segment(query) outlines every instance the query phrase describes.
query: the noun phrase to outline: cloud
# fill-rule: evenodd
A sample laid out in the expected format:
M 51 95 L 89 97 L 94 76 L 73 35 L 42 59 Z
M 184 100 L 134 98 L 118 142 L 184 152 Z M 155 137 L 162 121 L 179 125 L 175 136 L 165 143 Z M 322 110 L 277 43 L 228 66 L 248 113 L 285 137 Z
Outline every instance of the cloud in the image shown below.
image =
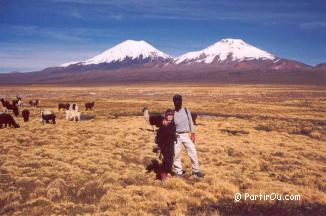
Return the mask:
M 114 36 L 116 34 L 113 30 L 105 28 L 69 28 L 45 27 L 33 25 L 12 25 L 4 24 L 0 26 L 0 32 L 18 37 L 22 37 L 26 39 L 31 38 L 36 38 L 55 41 L 64 42 L 79 43 L 83 43 L 92 42 L 94 37 L 105 36 L 105 38 L 109 38 Z
M 300 27 L 301 30 L 309 30 L 318 28 L 322 28 L 325 29 L 326 27 L 326 21 L 321 21 L 317 22 L 307 22 L 301 23 L 299 27 Z
M 45 44 L 34 44 L 12 43 L 0 43 L 0 72 L 23 71 L 33 71 L 43 69 L 47 67 L 53 66 L 57 66 L 69 61 L 78 61 L 86 59 L 92 57 L 100 52 L 103 48 L 92 46 L 85 46 L 66 45 L 65 47 L 61 46 Z

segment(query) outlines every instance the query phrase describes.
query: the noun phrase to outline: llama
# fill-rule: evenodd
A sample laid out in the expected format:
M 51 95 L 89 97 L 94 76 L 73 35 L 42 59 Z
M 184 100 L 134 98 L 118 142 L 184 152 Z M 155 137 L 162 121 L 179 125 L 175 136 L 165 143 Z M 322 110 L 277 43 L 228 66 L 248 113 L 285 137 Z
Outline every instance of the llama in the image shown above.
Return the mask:
M 144 117 L 145 121 L 146 121 L 147 125 L 151 126 L 153 131 L 155 131 L 155 126 L 158 127 L 160 127 L 162 124 L 162 122 L 164 118 L 162 114 L 152 114 L 152 116 L 149 112 L 148 108 L 146 107 L 143 108 Z
M 41 111 L 41 120 L 42 124 L 46 123 L 50 123 L 51 120 L 52 124 L 56 124 L 56 120 L 55 122 L 56 117 L 55 114 L 51 113 L 53 112 L 47 111 Z
M 64 110 L 68 110 L 70 106 L 70 104 L 69 103 L 63 104 L 65 103 L 60 103 L 59 102 L 58 107 L 59 112 L 62 108 Z
M 35 100 L 30 100 L 29 103 L 33 108 L 37 108 L 39 105 L 41 101 L 37 99 Z
M 76 103 L 72 103 L 71 105 L 70 103 L 69 110 L 72 110 L 78 112 L 78 105 Z
M 14 104 L 10 104 L 10 102 L 6 100 L 2 97 L 0 100 L 2 104 L 2 106 L 6 109 L 3 111 L 7 111 L 5 112 L 12 110 L 15 116 L 18 116 L 19 115 L 19 111 L 18 106 L 17 106 Z
M 22 101 L 22 97 L 18 95 L 16 95 L 16 99 L 19 101 Z
M 9 101 L 5 100 L 4 96 L 3 98 L 2 96 L 0 100 L 3 107 L 7 108 L 7 106 L 11 105 Z
M 88 110 L 92 110 L 92 109 L 94 106 L 95 102 L 94 101 L 92 102 L 85 103 L 85 107 L 86 111 Z
M 23 105 L 22 97 L 21 97 L 17 95 L 16 94 L 16 99 L 12 101 L 12 104 L 18 106 L 18 107 L 22 107 Z
M 12 100 L 12 104 L 15 105 L 19 106 L 18 105 L 18 103 L 19 101 L 15 99 L 16 100 Z
M 18 128 L 20 127 L 19 124 L 17 124 L 11 115 L 7 113 L 0 113 L 0 128 L 2 128 L 4 124 L 4 127 L 8 127 L 6 126 L 9 125 L 9 127 Z
M 26 109 L 25 108 L 22 112 L 22 117 L 23 115 L 24 122 L 28 122 L 29 121 L 30 111 Z
M 19 107 L 23 107 L 24 104 L 22 100 L 18 100 L 18 105 Z
M 72 121 L 80 121 L 80 116 L 81 116 L 80 112 L 73 110 L 66 110 L 66 119 Z
M 80 115 L 81 115 L 79 111 L 78 113 L 78 105 L 76 103 L 72 103 L 72 105 L 71 103 L 68 110 L 66 110 L 66 119 L 69 120 L 74 121 L 72 120 L 76 121 L 80 121 Z
M 7 103 L 3 97 L 1 97 L 0 100 L 2 106 L 2 110 L 3 112 L 7 112 L 8 111 L 6 107 L 8 103 Z

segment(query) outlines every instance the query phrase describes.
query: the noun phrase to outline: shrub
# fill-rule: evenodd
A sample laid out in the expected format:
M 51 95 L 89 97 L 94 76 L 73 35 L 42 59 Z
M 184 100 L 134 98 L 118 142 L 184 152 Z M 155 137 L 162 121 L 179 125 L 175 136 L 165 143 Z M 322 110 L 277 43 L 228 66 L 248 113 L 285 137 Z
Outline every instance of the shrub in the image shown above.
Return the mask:
M 259 125 L 255 127 L 256 130 L 270 132 L 274 129 L 269 125 Z

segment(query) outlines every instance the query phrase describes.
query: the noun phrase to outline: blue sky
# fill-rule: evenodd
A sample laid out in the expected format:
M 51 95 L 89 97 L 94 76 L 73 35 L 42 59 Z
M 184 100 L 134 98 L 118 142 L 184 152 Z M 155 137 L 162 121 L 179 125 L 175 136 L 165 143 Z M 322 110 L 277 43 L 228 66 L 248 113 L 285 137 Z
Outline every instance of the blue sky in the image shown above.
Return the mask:
M 123 0 L 116 1 L 92 0 L 0 0 L 0 72 L 23 71 L 31 71 L 62 64 L 71 61 L 87 59 L 127 39 L 144 40 L 166 53 L 175 56 L 191 51 L 200 50 L 214 43 L 223 38 L 240 38 L 248 43 L 272 53 L 277 56 L 297 60 L 313 65 L 326 61 L 326 0 L 275 0 L 271 1 L 253 0 Z

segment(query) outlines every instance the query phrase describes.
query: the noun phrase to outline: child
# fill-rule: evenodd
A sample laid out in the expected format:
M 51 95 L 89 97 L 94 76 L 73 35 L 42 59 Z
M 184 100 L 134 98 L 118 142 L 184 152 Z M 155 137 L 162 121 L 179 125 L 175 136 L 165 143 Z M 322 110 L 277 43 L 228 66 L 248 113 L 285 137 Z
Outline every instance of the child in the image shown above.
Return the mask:
M 156 141 L 160 149 L 163 156 L 162 165 L 162 169 L 160 174 L 160 178 L 164 181 L 168 177 L 168 173 L 172 173 L 173 160 L 174 156 L 174 144 L 176 140 L 176 128 L 173 119 L 174 114 L 173 110 L 169 109 L 165 111 L 165 118 L 164 118 L 161 126 L 158 130 L 156 136 Z

